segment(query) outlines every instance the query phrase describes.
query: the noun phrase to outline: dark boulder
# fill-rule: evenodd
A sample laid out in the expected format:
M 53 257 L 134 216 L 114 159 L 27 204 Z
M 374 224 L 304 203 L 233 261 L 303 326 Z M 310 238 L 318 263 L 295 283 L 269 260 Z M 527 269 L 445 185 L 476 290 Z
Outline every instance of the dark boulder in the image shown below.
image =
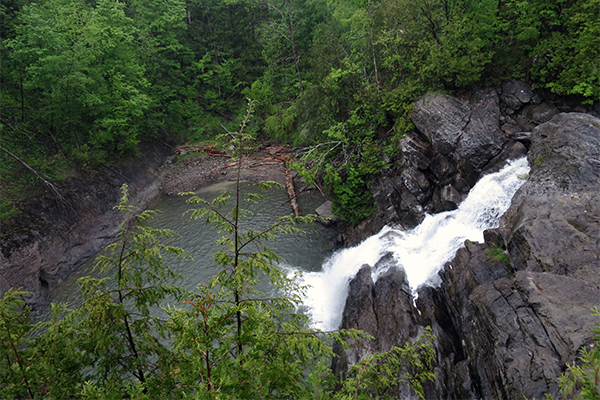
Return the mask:
M 343 373 L 349 365 L 374 352 L 381 352 L 389 350 L 396 345 L 402 344 L 412 336 L 416 335 L 418 328 L 415 319 L 416 312 L 410 288 L 408 284 L 404 270 L 397 267 L 392 255 L 388 253 L 379 260 L 372 269 L 368 264 L 363 266 L 351 281 L 342 319 L 342 328 L 347 329 L 359 329 L 373 336 L 372 340 L 363 339 L 358 341 L 350 340 L 351 349 L 345 351 L 336 346 L 336 351 L 340 356 L 339 360 L 334 362 L 334 371 L 338 374 Z M 375 283 L 371 277 L 374 271 L 379 276 Z
M 430 140 L 435 151 L 447 156 L 454 150 L 463 130 L 468 124 L 471 112 L 468 106 L 459 100 L 453 97 L 436 94 L 427 94 L 417 101 L 412 116 L 412 120 L 418 130 Z
M 515 80 L 506 82 L 501 85 L 501 97 L 503 104 L 508 112 L 506 113 L 511 114 L 520 109 L 523 105 L 527 104 L 536 97 L 530 87 L 522 81 Z
M 545 102 L 537 105 L 528 105 L 523 109 L 523 113 L 524 117 L 536 124 L 541 124 L 549 121 L 556 115 L 560 113 L 560 112 L 556 107 L 551 104 Z
M 500 109 L 498 96 L 495 90 L 490 88 L 478 91 L 472 96 L 470 103 L 471 112 L 470 119 L 463 131 L 452 155 L 456 161 L 466 161 L 473 171 L 481 171 L 486 164 L 495 156 L 499 154 L 508 139 L 500 129 L 499 124 Z

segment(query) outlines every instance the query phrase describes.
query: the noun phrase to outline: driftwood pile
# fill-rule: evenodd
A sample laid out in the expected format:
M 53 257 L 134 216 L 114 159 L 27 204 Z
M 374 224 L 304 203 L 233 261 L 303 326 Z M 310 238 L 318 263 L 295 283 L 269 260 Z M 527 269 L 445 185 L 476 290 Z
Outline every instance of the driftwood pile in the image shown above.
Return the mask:
M 215 143 L 199 143 L 197 144 L 189 144 L 178 146 L 176 153 L 182 155 L 192 152 L 201 152 L 206 154 L 210 156 L 227 157 L 232 157 L 228 154 L 226 152 L 221 150 L 215 149 L 216 145 Z
M 227 164 L 220 169 L 237 167 L 239 162 L 243 163 L 241 166 L 243 170 L 261 171 L 265 171 L 270 167 L 280 166 L 285 176 L 285 186 L 290 200 L 290 204 L 296 218 L 301 215 L 301 211 L 298 206 L 296 193 L 295 191 L 292 172 L 287 166 L 293 161 L 291 156 L 292 152 L 287 146 L 274 146 L 265 148 L 267 154 L 262 157 L 247 157 Z M 215 149 L 216 144 L 209 144 L 202 143 L 198 144 L 190 144 L 177 147 L 177 154 L 185 154 L 191 152 L 201 152 L 210 156 L 223 157 L 230 157 L 232 156 L 224 151 Z M 256 174 L 253 176 L 262 176 Z

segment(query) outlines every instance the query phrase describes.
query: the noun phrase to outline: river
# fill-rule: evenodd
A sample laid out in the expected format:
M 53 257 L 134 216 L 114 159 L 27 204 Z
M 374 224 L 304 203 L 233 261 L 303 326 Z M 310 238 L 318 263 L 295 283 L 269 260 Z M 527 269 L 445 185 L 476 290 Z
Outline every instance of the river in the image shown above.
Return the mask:
M 405 269 L 413 294 L 420 285 L 440 285 L 438 273 L 454 256 L 465 240 L 483 242 L 483 230 L 498 227 L 501 215 L 509 208 L 513 195 L 525 181 L 529 168 L 526 158 L 511 162 L 499 172 L 485 176 L 473 187 L 468 196 L 456 210 L 427 216 L 419 226 L 410 231 L 403 231 L 390 227 L 385 227 L 377 234 L 367 239 L 356 247 L 334 251 L 333 245 L 337 232 L 318 224 L 303 226 L 305 233 L 301 235 L 277 235 L 276 240 L 268 246 L 286 261 L 280 266 L 291 275 L 300 270 L 303 274 L 298 283 L 309 286 L 304 299 L 304 311 L 310 316 L 316 328 L 331 330 L 339 327 L 350 281 L 364 263 L 372 266 L 385 254 L 391 251 L 399 266 Z M 216 274 L 217 268 L 210 255 L 218 249 L 213 242 L 220 236 L 214 229 L 200 221 L 191 221 L 182 214 L 192 207 L 181 197 L 159 196 L 149 208 L 161 211 L 150 225 L 157 228 L 170 228 L 182 236 L 167 243 L 180 247 L 190 252 L 194 260 L 174 260 L 169 264 L 174 271 L 184 276 L 181 286 L 192 291 L 198 284 L 206 281 Z M 265 197 L 259 205 L 248 203 L 247 208 L 255 214 L 246 221 L 251 229 L 261 229 L 274 222 L 276 218 L 291 212 L 286 193 L 281 190 L 261 192 Z M 68 302 L 72 305 L 78 305 L 80 297 L 76 282 L 79 277 L 92 274 L 93 262 L 88 262 L 72 274 L 53 294 L 53 302 Z M 219 183 L 200 190 L 196 194 L 210 201 L 225 191 L 233 191 L 234 183 Z M 312 213 L 323 201 L 322 197 L 310 194 L 300 194 L 298 201 L 305 214 Z M 375 280 L 385 271 L 375 270 L 372 275 Z M 248 187 L 245 192 L 257 190 Z
M 200 220 L 190 220 L 189 216 L 184 216 L 185 212 L 193 208 L 184 197 L 161 195 L 150 204 L 148 209 L 160 211 L 147 225 L 159 229 L 171 229 L 181 236 L 177 238 L 163 241 L 161 243 L 179 247 L 189 252 L 193 259 L 171 259 L 168 266 L 185 278 L 177 284 L 189 290 L 194 290 L 199 284 L 207 281 L 216 274 L 218 267 L 213 261 L 212 256 L 219 249 L 214 242 L 221 236 L 213 227 Z M 285 260 L 285 265 L 291 268 L 306 271 L 319 271 L 325 259 L 332 254 L 337 231 L 317 223 L 309 225 L 298 225 L 304 234 L 276 234 L 276 240 L 267 243 L 268 247 Z M 259 191 L 256 186 L 244 183 L 242 193 L 260 193 L 265 198 L 257 204 L 246 202 L 241 206 L 254 214 L 241 223 L 252 229 L 261 230 L 275 222 L 277 218 L 292 213 L 285 189 Z M 100 276 L 93 270 L 94 260 L 89 260 L 67 278 L 52 294 L 52 302 L 67 302 L 72 306 L 76 306 L 82 302 L 76 280 L 83 276 Z M 198 190 L 196 194 L 206 200 L 211 201 L 223 192 L 235 190 L 235 182 L 221 182 Z M 325 201 L 320 194 L 304 193 L 298 194 L 298 203 L 304 214 L 314 214 L 315 209 Z

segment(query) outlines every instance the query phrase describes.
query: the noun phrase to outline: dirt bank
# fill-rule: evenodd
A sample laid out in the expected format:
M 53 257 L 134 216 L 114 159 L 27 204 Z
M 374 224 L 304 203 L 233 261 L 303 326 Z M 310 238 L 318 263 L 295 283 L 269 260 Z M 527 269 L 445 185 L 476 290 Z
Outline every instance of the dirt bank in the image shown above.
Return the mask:
M 73 271 L 103 248 L 112 242 L 123 220 L 121 215 L 113 209 L 120 199 L 120 187 L 126 183 L 129 187 L 131 204 L 143 209 L 160 193 L 174 195 L 180 192 L 193 191 L 212 183 L 235 179 L 235 163 L 229 158 L 203 155 L 175 154 L 175 149 L 160 145 L 149 143 L 142 145 L 142 156 L 110 167 L 104 167 L 93 174 L 82 172 L 79 177 L 57 183 L 61 199 L 50 193 L 20 203 L 23 214 L 9 226 L 3 226 L 0 238 L 0 296 L 12 287 L 21 287 L 33 294 L 26 300 L 35 308 L 47 304 L 52 290 Z M 253 181 L 273 180 L 283 184 L 285 180 L 282 159 L 289 156 L 289 149 L 265 146 L 247 157 L 243 164 L 242 178 Z

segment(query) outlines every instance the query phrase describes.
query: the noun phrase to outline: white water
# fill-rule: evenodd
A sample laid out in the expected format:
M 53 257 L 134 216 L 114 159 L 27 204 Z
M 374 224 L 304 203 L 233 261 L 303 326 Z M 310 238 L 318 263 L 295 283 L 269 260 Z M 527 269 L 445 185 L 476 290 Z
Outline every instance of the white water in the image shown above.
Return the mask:
M 316 328 L 327 330 L 337 329 L 340 324 L 350 282 L 363 264 L 374 265 L 385 253 L 392 252 L 396 261 L 405 269 L 409 283 L 414 293 L 422 285 L 437 285 L 441 282 L 438 273 L 447 262 L 451 261 L 459 248 L 463 246 L 465 240 L 483 242 L 483 230 L 498 227 L 500 218 L 509 207 L 514 194 L 524 182 L 523 175 L 528 174 L 529 168 L 526 157 L 511 162 L 499 172 L 484 176 L 473 188 L 457 210 L 427 216 L 421 224 L 413 230 L 404 232 L 390 227 L 385 227 L 377 234 L 367 239 L 356 247 L 341 250 L 333 254 L 324 264 L 321 272 L 304 272 L 300 284 L 309 286 L 303 301 Z M 385 271 L 373 271 L 374 281 Z

